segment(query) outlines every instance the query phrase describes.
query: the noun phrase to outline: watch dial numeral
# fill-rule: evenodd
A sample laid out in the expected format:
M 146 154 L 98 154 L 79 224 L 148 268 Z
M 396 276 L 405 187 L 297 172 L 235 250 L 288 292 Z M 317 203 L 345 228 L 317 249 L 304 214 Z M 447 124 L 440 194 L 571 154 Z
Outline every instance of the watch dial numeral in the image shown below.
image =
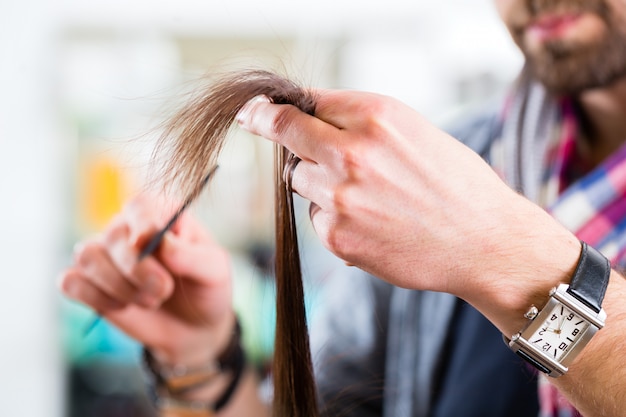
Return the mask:
M 526 340 L 533 345 L 536 349 L 552 359 L 559 361 L 568 354 L 588 328 L 588 323 L 569 307 L 559 304 L 542 314 L 540 320 L 532 333 L 527 336 Z

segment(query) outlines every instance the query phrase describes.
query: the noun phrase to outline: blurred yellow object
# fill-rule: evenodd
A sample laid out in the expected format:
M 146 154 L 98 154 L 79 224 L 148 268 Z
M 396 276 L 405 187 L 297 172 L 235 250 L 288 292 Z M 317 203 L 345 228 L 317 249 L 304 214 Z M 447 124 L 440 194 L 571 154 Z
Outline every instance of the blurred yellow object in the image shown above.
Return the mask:
M 89 230 L 100 230 L 109 222 L 114 215 L 120 211 L 124 202 L 129 197 L 130 187 L 130 180 L 128 172 L 124 170 L 118 162 L 110 158 L 100 156 L 92 159 L 85 165 L 81 191 L 79 197 L 84 227 Z

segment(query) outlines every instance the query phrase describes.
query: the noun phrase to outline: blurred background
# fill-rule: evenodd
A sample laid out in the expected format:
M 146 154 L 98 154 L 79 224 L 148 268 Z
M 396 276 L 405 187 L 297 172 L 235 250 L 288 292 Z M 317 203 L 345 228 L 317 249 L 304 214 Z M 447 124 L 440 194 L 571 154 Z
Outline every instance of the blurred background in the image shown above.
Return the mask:
M 362 89 L 396 96 L 443 126 L 464 111 L 502 94 L 521 66 L 521 59 L 496 15 L 491 0 L 386 0 L 320 0 L 313 2 L 278 0 L 187 0 L 167 1 L 129 0 L 0 0 L 0 246 L 3 282 L 0 293 L 0 415 L 32 417 L 89 416 L 152 416 L 138 368 L 139 346 L 102 321 L 88 334 L 84 333 L 95 314 L 60 296 L 55 281 L 60 270 L 70 263 L 73 243 L 100 230 L 128 197 L 144 188 L 148 161 L 158 123 L 177 106 L 203 73 L 251 67 L 277 70 L 308 86 Z M 223 153 L 219 174 L 195 209 L 219 241 L 233 251 L 236 276 L 236 306 L 243 320 L 247 351 L 261 368 L 271 353 L 273 319 L 271 280 L 267 269 L 272 250 L 272 147 L 265 141 L 237 132 Z M 338 265 L 318 246 L 305 218 L 301 222 L 307 252 L 304 261 L 313 315 L 316 297 L 323 297 L 320 285 Z

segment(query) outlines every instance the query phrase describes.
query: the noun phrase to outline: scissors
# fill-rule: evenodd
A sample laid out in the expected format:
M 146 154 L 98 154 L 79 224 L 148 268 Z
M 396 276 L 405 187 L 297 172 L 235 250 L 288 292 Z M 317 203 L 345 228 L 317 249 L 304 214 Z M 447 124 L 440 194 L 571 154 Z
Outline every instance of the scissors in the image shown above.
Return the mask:
M 171 229 L 181 215 L 191 204 L 208 182 L 220 165 L 215 165 L 207 174 L 199 184 L 195 192 L 191 193 L 179 208 L 162 228 L 155 234 L 154 234 L 140 252 L 138 256 L 138 261 L 142 260 L 153 253 L 157 249 L 166 233 Z M 84 336 L 87 336 L 96 326 L 101 321 L 102 317 L 99 315 L 92 320 L 84 330 Z

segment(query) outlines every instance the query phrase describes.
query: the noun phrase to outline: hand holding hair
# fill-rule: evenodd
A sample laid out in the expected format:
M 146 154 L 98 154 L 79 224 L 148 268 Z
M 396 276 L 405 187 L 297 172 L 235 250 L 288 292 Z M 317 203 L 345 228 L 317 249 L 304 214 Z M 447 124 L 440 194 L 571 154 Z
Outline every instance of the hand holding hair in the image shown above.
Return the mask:
M 294 108 L 261 100 L 252 101 L 239 113 L 238 121 L 241 127 L 286 147 L 303 160 L 293 170 L 291 185 L 295 192 L 311 201 L 311 219 L 315 230 L 325 246 L 344 260 L 396 285 L 407 288 L 448 292 L 468 300 L 504 330 L 513 331 L 524 320 L 515 314 L 528 307 L 530 299 L 540 302 L 555 283 L 567 279 L 576 262 L 580 248 L 578 240 L 542 210 L 511 190 L 478 155 L 456 140 L 433 126 L 414 110 L 392 98 L 369 93 L 345 91 L 317 91 L 315 118 Z M 534 249 L 539 230 L 553 238 L 554 252 Z M 502 285 L 512 285 L 511 298 L 498 301 L 497 294 Z M 540 277 L 528 266 L 535 261 L 543 266 L 544 274 Z
M 260 101 L 251 102 L 239 116 L 240 126 L 286 147 L 303 160 L 292 171 L 291 186 L 295 192 L 311 201 L 311 220 L 318 235 L 326 247 L 348 262 L 394 284 L 407 288 L 448 292 L 465 299 L 482 313 L 506 335 L 519 331 L 527 321 L 524 316 L 530 305 L 544 306 L 551 288 L 571 280 L 581 249 L 579 240 L 542 209 L 510 189 L 478 155 L 424 120 L 419 114 L 391 98 L 359 92 L 318 91 L 315 118 L 288 107 Z M 552 383 L 586 416 L 622 416 L 624 403 L 623 335 L 626 330 L 626 310 L 622 299 L 626 296 L 626 281 L 613 270 L 604 303 L 608 318 L 605 326 L 571 365 L 568 373 Z M 607 375 L 610 381 L 620 386 L 606 387 Z

